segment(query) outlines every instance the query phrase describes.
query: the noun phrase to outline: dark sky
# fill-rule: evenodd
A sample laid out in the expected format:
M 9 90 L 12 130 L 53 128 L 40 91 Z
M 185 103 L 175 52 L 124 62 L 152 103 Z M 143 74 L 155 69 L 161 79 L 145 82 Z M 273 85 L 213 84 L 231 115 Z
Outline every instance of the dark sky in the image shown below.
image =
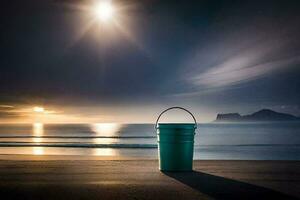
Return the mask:
M 86 0 L 3 0 L 0 6 L 0 95 L 0 105 L 10 105 L 36 103 L 45 105 L 74 106 L 130 106 L 133 110 L 135 106 L 145 106 L 162 108 L 171 105 L 179 105 L 187 107 L 209 116 L 219 112 L 233 112 L 248 113 L 263 108 L 268 108 L 300 115 L 300 0 L 270 1 L 228 1 L 214 0 L 200 1 L 136 0 L 112 1 L 119 13 L 116 17 L 117 24 L 113 23 L 102 24 L 98 21 L 91 23 L 92 19 L 89 9 L 95 2 Z

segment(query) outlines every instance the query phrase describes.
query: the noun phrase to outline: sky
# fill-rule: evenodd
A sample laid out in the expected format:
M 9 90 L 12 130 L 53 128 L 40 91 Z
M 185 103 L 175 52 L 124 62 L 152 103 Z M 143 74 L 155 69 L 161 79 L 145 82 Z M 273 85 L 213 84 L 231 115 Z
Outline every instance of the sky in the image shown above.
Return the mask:
M 3 0 L 0 7 L 0 123 L 41 121 L 51 123 L 118 122 L 141 123 L 145 122 L 149 123 L 154 122 L 160 111 L 171 106 L 182 106 L 194 113 L 199 122 L 213 121 L 217 113 L 238 112 L 242 114 L 248 114 L 263 108 L 267 108 L 300 116 L 300 0 L 280 1 L 245 1 L 199 0 L 195 1 L 147 0 L 108 0 L 114 10 L 113 16 L 105 22 L 96 15 L 96 9 L 101 1 L 93 0 Z M 187 115 L 181 112 L 172 112 L 167 119 L 190 120 Z M 44 112 L 36 112 L 34 107 L 44 107 Z

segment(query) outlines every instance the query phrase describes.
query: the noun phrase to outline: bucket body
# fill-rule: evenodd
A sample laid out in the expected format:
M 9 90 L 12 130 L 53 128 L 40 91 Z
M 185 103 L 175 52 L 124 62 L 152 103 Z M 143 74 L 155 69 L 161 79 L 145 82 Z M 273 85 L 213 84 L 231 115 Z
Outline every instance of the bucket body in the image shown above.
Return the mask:
M 192 171 L 193 165 L 194 136 L 195 134 L 195 124 L 191 123 L 162 123 L 158 123 L 157 130 L 158 149 L 159 163 L 159 169 L 162 171 Z

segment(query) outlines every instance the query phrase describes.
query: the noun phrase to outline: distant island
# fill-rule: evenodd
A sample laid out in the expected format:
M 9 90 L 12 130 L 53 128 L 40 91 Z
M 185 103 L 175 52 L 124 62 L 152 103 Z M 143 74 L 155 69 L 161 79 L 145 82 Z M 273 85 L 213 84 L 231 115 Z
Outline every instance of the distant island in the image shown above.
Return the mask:
M 234 113 L 218 114 L 216 119 L 215 122 L 248 122 L 267 121 L 300 121 L 300 118 L 290 114 L 276 112 L 272 110 L 268 109 L 263 109 L 249 115 L 241 115 L 238 113 Z

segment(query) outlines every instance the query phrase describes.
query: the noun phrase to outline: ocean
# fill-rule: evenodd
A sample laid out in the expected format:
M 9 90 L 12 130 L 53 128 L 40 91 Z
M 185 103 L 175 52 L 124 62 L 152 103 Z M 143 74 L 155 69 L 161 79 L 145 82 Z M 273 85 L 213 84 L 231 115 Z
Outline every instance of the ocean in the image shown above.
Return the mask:
M 123 124 L 109 123 L 87 124 L 49 124 L 36 123 L 32 124 L 0 124 L 0 154 L 58 155 L 104 156 L 128 157 L 133 158 L 157 158 L 157 143 L 156 134 L 153 124 Z M 287 122 L 273 123 L 270 122 L 266 123 L 215 123 L 199 124 L 195 134 L 194 160 L 200 159 L 247 160 L 300 160 L 300 123 L 294 122 Z

